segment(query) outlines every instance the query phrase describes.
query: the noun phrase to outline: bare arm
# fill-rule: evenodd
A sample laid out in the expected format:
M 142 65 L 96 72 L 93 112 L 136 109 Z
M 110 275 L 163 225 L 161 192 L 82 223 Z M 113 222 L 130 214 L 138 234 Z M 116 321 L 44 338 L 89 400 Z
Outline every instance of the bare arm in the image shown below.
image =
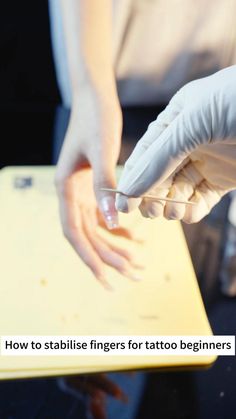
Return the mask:
M 113 246 L 98 233 L 97 224 L 104 225 L 110 230 L 118 228 L 118 216 L 115 206 L 115 195 L 100 190 L 101 187 L 116 187 L 115 169 L 120 150 L 122 123 L 121 111 L 117 95 L 112 60 L 112 0 L 62 0 L 63 19 L 73 98 L 70 121 L 57 167 L 56 176 L 56 184 L 59 201 L 61 222 L 65 236 L 82 259 L 90 268 L 96 277 L 105 285 L 105 265 L 110 265 L 125 275 L 130 276 L 131 255 L 125 250 Z M 120 234 L 128 235 L 127 231 L 120 229 Z
M 72 89 L 73 98 L 76 98 L 84 84 L 89 84 L 99 91 L 103 96 L 107 93 L 104 89 L 110 88 L 110 94 L 116 94 L 116 90 L 112 59 L 112 0 L 101 0 L 97 1 L 91 0 L 61 0 L 63 15 L 63 21 L 66 40 L 67 53 Z

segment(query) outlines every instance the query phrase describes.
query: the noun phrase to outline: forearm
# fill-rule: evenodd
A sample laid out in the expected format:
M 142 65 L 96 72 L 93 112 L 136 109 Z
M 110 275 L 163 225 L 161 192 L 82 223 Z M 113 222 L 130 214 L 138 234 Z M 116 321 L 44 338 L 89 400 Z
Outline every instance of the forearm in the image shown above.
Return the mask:
M 63 16 L 63 21 L 67 51 L 67 55 L 72 89 L 73 101 L 86 85 L 91 86 L 101 94 L 112 93 L 116 94 L 115 79 L 112 58 L 112 0 L 101 0 L 97 1 L 91 0 L 61 0 Z

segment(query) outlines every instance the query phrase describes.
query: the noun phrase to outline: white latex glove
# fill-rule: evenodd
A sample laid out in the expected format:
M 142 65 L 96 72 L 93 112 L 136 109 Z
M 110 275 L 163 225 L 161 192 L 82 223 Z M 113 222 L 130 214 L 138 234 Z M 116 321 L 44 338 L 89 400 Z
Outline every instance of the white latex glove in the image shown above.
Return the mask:
M 163 215 L 168 219 L 181 219 L 188 223 L 197 222 L 210 212 L 212 208 L 227 192 L 236 188 L 236 66 L 231 66 L 208 77 L 191 82 L 180 89 L 157 119 L 150 124 L 147 131 L 138 143 L 125 165 L 118 187 L 124 193 L 131 196 L 139 197 L 147 191 L 161 197 L 167 197 L 197 202 L 195 206 L 160 202 L 156 203 L 139 198 L 129 198 L 117 194 L 116 201 L 116 206 L 119 211 L 128 212 L 138 206 L 144 216 L 152 218 Z

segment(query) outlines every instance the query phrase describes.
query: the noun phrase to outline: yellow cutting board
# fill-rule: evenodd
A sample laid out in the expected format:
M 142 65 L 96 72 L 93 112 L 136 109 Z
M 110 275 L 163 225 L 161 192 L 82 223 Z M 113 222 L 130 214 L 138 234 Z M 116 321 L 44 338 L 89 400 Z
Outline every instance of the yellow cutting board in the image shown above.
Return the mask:
M 59 220 L 57 200 L 53 185 L 54 167 L 8 167 L 0 171 L 0 252 L 1 256 L 0 271 L 0 335 L 129 335 L 212 335 L 205 311 L 181 226 L 178 222 L 161 219 L 153 220 L 145 219 L 136 211 L 130 215 L 120 214 L 121 225 L 135 231 L 143 239 L 143 243 L 136 243 L 101 232 L 114 243 L 135 252 L 136 258 L 146 267 L 141 272 L 142 281 L 135 282 L 123 276 L 111 268 L 107 267 L 107 277 L 114 291 L 110 293 L 100 285 L 63 237 Z M 87 356 L 18 356 L 0 356 L 0 378 L 10 378 L 77 373 L 159 367 L 204 366 L 211 364 L 217 358 L 213 356 L 126 356 Z

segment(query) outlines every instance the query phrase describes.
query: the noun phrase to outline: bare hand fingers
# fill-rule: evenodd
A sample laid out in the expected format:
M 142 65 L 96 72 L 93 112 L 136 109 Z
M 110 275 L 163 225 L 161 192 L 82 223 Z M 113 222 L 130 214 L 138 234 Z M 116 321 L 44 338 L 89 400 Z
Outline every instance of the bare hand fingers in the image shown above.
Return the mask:
M 129 273 L 131 267 L 129 262 L 125 256 L 124 258 L 124 253 L 115 251 L 114 246 L 113 248 L 104 240 L 92 229 L 89 221 L 89 217 L 87 214 L 83 214 L 83 221 L 84 229 L 86 233 L 88 239 L 96 252 L 102 261 L 106 264 L 116 269 L 123 274 Z
M 69 242 L 84 262 L 91 270 L 97 279 L 102 283 L 105 288 L 110 288 L 105 279 L 104 267 L 102 262 L 86 236 L 83 229 L 83 224 L 81 218 L 81 213 L 77 203 L 73 199 L 73 191 L 68 191 L 66 188 L 64 192 L 59 194 L 59 204 L 60 216 L 62 224 L 63 231 L 65 236 Z

